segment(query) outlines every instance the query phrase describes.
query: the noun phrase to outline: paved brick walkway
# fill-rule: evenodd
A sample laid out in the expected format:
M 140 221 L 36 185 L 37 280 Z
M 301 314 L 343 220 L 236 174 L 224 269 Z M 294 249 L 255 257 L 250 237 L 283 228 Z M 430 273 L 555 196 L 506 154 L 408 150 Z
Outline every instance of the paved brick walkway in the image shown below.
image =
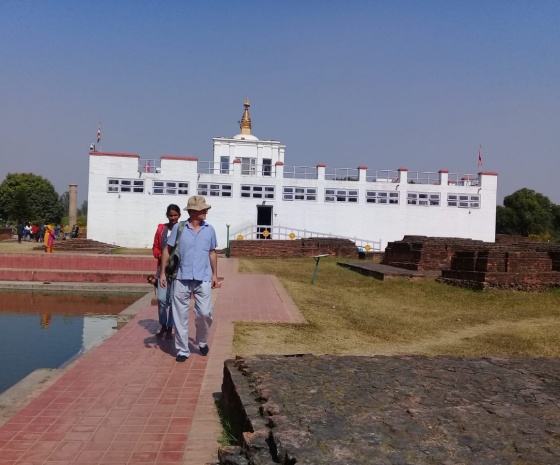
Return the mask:
M 216 458 L 216 442 L 221 430 L 214 406 L 214 393 L 220 393 L 224 360 L 232 357 L 233 321 L 256 321 L 303 322 L 302 316 L 275 277 L 259 275 L 237 275 L 235 259 L 219 258 L 219 275 L 225 278 L 221 288 L 214 292 L 214 321 L 210 336 L 210 352 L 207 358 L 200 356 L 195 348 L 186 363 L 175 363 L 173 341 L 154 337 L 158 328 L 156 307 L 148 306 L 142 310 L 123 328 L 101 345 L 76 361 L 49 387 L 0 427 L 0 465 L 179 464 L 202 465 Z M 191 320 L 190 329 L 194 335 L 194 324 Z

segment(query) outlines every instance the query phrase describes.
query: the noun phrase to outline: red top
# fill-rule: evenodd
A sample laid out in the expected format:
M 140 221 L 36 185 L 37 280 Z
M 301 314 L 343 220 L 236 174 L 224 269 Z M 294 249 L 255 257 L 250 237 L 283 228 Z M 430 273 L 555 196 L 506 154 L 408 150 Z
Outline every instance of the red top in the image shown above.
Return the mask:
M 161 241 L 163 229 L 168 226 L 165 222 L 164 224 L 159 224 L 157 228 L 157 230 L 155 234 L 154 239 L 152 250 L 154 258 L 155 258 L 159 261 L 161 257 L 162 253 Z

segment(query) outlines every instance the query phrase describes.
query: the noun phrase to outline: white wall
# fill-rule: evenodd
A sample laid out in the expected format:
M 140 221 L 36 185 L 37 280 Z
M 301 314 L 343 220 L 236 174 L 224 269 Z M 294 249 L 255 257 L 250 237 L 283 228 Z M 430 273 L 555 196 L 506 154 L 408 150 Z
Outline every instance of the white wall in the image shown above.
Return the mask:
M 138 155 L 98 153 L 91 152 L 90 156 L 88 210 L 88 238 L 108 243 L 131 247 L 151 247 L 157 224 L 166 221 L 165 212 L 168 204 L 175 203 L 182 208 L 186 205 L 188 196 L 197 194 L 196 186 L 198 182 L 234 183 L 233 197 L 207 197 L 207 202 L 212 205 L 207 221 L 216 228 L 220 248 L 226 247 L 226 224 L 230 224 L 230 234 L 257 221 L 257 205 L 263 204 L 263 199 L 240 198 L 240 184 L 272 185 L 276 187 L 275 200 L 266 199 L 266 205 L 273 205 L 273 224 L 375 241 L 381 240 L 383 250 L 389 241 L 400 240 L 405 234 L 470 238 L 493 242 L 495 235 L 495 219 L 497 178 L 495 174 L 481 175 L 479 186 L 436 185 L 422 184 L 366 182 L 363 175 L 360 181 L 338 181 L 324 180 L 324 170 L 319 169 L 319 180 L 288 179 L 272 177 L 242 176 L 239 163 L 233 163 L 234 174 L 198 174 L 196 160 L 177 157 L 163 157 L 161 161 L 161 173 L 138 173 Z M 107 193 L 107 177 L 145 179 L 145 190 L 143 194 L 129 193 Z M 152 180 L 189 181 L 189 195 L 152 195 Z M 317 187 L 318 201 L 282 201 L 282 186 Z M 359 203 L 332 203 L 323 201 L 325 188 L 359 189 Z M 447 193 L 481 194 L 481 208 L 466 209 L 447 206 Z M 440 192 L 441 206 L 407 206 L 407 191 L 422 192 Z M 382 205 L 366 203 L 365 190 L 400 191 L 399 205 Z M 406 180 L 406 171 L 401 171 L 401 179 Z M 183 219 L 187 218 L 187 212 L 183 212 Z

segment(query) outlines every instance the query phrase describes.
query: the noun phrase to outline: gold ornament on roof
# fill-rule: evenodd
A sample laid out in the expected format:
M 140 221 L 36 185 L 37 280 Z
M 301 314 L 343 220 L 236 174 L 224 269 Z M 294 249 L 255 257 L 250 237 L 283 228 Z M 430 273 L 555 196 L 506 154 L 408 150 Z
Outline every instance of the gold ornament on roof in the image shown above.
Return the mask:
M 240 122 L 240 127 L 242 135 L 243 134 L 251 134 L 252 123 L 251 120 L 249 112 L 250 103 L 248 99 L 248 97 L 247 96 L 244 105 L 245 109 L 242 118 Z

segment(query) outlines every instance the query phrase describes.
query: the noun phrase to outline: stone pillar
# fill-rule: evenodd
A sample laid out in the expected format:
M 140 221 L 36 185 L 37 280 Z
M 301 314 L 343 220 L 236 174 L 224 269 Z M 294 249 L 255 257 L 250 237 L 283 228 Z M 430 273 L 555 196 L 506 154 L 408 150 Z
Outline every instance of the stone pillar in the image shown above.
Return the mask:
M 70 230 L 77 222 L 77 184 L 69 184 L 69 209 L 68 213 L 69 219 L 69 224 Z

